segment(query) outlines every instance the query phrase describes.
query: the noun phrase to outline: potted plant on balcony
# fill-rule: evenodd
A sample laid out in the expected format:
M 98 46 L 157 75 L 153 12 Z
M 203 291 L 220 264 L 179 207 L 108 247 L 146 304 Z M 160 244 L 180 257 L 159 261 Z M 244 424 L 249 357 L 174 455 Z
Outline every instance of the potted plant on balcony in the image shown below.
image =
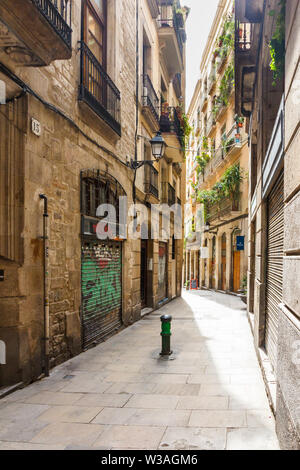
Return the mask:
M 235 121 L 238 127 L 241 128 L 243 127 L 244 119 L 244 117 L 241 117 L 236 114 L 234 118 Z
M 184 11 L 181 9 L 176 9 L 176 13 L 175 14 L 178 26 L 181 28 L 185 27 L 184 26 Z
M 238 207 L 238 201 L 240 193 L 239 188 L 240 190 L 240 185 L 244 177 L 241 169 L 239 164 L 237 163 L 228 168 L 224 173 L 223 177 L 224 189 L 224 193 L 225 197 L 231 197 L 234 207 Z

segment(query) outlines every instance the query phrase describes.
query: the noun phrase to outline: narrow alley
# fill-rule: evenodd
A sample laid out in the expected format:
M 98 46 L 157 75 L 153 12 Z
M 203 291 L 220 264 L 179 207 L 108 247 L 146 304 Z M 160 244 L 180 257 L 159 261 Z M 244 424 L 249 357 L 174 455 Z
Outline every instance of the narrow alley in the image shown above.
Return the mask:
M 50 376 L 12 394 L 0 401 L 0 450 L 63 449 L 157 449 L 166 450 L 177 449 L 192 450 L 279 449 L 275 431 L 274 419 L 269 406 L 255 351 L 245 306 L 238 297 L 210 291 L 184 292 L 182 298 L 178 298 L 96 347 L 89 350 L 53 369 Z M 161 344 L 160 331 L 160 318 L 162 314 L 172 314 L 172 346 L 174 353 L 170 361 L 159 358 Z

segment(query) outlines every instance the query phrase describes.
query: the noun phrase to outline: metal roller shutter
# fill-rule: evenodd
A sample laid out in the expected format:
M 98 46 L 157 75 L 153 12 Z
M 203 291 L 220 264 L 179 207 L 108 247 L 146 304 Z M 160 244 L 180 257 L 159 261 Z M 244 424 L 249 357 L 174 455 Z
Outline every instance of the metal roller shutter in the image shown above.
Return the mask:
M 278 325 L 278 306 L 282 301 L 283 265 L 284 229 L 284 181 L 282 172 L 268 198 L 268 221 L 267 244 L 267 255 L 266 298 L 266 314 L 265 337 L 265 344 L 266 350 L 275 371 L 276 373 L 277 359 Z
M 82 330 L 83 348 L 86 349 L 101 341 L 107 336 L 111 334 L 121 326 L 122 292 L 122 280 L 121 276 L 122 268 L 122 247 L 121 243 L 115 242 L 83 242 L 82 249 Z

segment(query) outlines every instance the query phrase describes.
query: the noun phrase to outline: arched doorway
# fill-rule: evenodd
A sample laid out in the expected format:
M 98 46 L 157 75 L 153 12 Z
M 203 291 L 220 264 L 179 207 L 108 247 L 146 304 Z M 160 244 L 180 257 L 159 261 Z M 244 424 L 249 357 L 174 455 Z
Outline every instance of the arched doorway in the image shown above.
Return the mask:
M 221 289 L 225 291 L 226 289 L 226 241 L 227 243 L 226 237 L 226 233 L 223 233 L 221 240 Z

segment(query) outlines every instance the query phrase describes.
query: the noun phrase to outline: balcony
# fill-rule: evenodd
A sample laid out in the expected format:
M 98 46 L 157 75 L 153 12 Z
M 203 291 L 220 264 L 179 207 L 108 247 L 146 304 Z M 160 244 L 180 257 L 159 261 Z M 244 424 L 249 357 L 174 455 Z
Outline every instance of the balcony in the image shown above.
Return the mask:
M 250 2 L 243 0 L 236 0 L 235 42 L 235 110 L 238 115 L 249 117 L 251 113 L 252 109 L 253 91 L 256 73 L 256 58 L 259 47 L 260 29 L 262 18 L 262 4 L 257 0 Z
M 206 166 L 204 171 L 203 180 L 205 180 L 208 178 L 213 174 L 214 174 L 219 165 L 223 162 L 225 153 L 224 154 L 224 150 L 222 146 L 221 146 L 215 150 L 212 151 L 211 158 Z
M 161 193 L 161 202 L 170 206 L 174 205 L 176 202 L 176 193 L 175 189 L 171 186 L 171 184 L 167 182 L 163 182 L 162 184 Z
M 147 0 L 148 5 L 151 13 L 152 18 L 156 19 L 158 17 L 159 13 L 159 8 L 157 0 Z
M 215 116 L 213 112 L 209 115 L 207 122 L 207 128 L 206 126 L 207 131 L 207 135 L 208 137 L 213 130 L 214 130 L 216 123 Z
M 185 36 L 185 32 L 184 28 L 180 27 L 178 20 L 174 11 L 173 6 L 169 5 L 161 7 L 161 12 L 157 20 L 158 30 L 158 36 L 164 59 L 170 75 L 174 75 L 177 73 L 182 73 L 183 69 L 183 47 Z
M 178 99 L 182 96 L 182 81 L 181 74 L 179 73 L 177 73 L 174 78 L 173 81 L 173 87 L 176 95 Z
M 158 172 L 151 163 L 145 165 L 144 186 L 144 190 L 146 194 L 150 194 L 154 196 L 154 197 L 158 199 L 159 198 L 158 179 Z
M 57 0 L 0 0 L 0 24 L 1 28 L 0 47 L 1 61 L 7 63 L 8 66 L 12 65 L 23 66 L 44 66 L 48 65 L 55 60 L 66 60 L 71 58 L 72 54 L 72 31 L 71 27 L 72 7 L 72 0 L 62 0 L 58 2 Z
M 226 135 L 226 139 L 224 139 L 224 143 L 223 148 L 224 157 L 226 156 L 230 157 L 234 156 L 239 152 L 242 147 L 244 142 L 247 137 L 245 132 L 244 127 L 239 127 L 235 122 L 232 127 L 228 133 Z
M 216 83 L 216 69 L 215 64 L 212 68 L 212 69 L 208 78 L 208 94 L 210 94 L 214 88 L 214 87 Z
M 143 106 L 142 111 L 148 120 L 150 124 L 151 129 L 155 132 L 159 129 L 159 111 L 160 113 L 159 99 L 155 91 L 150 78 L 148 75 L 143 75 L 143 83 L 142 104 Z
M 239 201 L 230 199 L 231 198 L 224 198 L 218 203 L 209 206 L 207 212 L 206 220 L 211 223 L 213 220 L 218 219 L 232 215 L 232 212 L 236 212 L 239 211 L 239 205 L 240 207 Z
M 179 117 L 176 108 L 173 107 L 163 108 L 160 119 L 160 131 L 162 132 L 164 140 L 166 141 L 167 147 L 165 152 L 165 156 L 170 159 L 174 162 L 182 162 L 184 155 L 184 146 L 185 144 L 183 131 Z
M 86 104 L 109 126 L 120 136 L 121 135 L 120 112 L 120 92 L 91 51 L 84 42 L 80 43 L 81 56 L 79 97 L 79 101 Z
M 202 111 L 207 104 L 208 100 L 207 88 L 203 89 L 205 90 L 202 90 L 201 94 L 200 105 L 200 110 Z

